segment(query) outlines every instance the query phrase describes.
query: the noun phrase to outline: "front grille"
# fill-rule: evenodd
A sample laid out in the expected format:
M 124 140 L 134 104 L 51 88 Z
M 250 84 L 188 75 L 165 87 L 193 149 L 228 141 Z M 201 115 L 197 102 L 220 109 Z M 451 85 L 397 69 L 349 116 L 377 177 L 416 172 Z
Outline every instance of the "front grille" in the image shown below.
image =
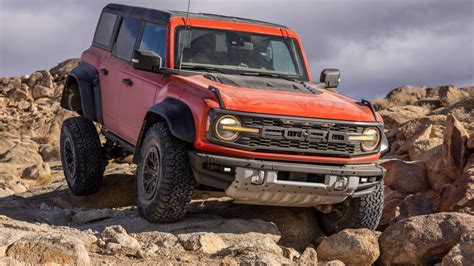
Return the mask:
M 297 154 L 319 154 L 341 156 L 349 156 L 362 153 L 359 142 L 349 141 L 348 136 L 352 134 L 362 134 L 364 126 L 349 123 L 318 120 L 289 120 L 281 118 L 274 118 L 254 116 L 239 116 L 242 120 L 242 126 L 247 127 L 259 128 L 261 133 L 243 133 L 235 144 L 242 146 L 255 151 L 268 152 L 276 151 L 280 153 Z

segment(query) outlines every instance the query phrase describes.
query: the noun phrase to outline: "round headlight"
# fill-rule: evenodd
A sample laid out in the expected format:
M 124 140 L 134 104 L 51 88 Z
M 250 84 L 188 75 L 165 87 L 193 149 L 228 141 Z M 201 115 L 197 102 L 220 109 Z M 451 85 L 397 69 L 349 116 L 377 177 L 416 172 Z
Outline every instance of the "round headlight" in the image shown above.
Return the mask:
M 224 129 L 225 126 L 235 127 L 239 127 L 241 124 L 240 120 L 236 117 L 231 115 L 224 115 L 217 120 L 215 126 L 215 133 L 218 138 L 225 141 L 232 141 L 236 140 L 239 136 L 240 132 L 234 131 Z
M 363 136 L 368 137 L 366 138 L 368 139 L 361 141 L 361 146 L 364 151 L 371 151 L 375 150 L 378 146 L 380 142 L 380 132 L 378 128 L 374 127 L 367 127 L 363 132 Z

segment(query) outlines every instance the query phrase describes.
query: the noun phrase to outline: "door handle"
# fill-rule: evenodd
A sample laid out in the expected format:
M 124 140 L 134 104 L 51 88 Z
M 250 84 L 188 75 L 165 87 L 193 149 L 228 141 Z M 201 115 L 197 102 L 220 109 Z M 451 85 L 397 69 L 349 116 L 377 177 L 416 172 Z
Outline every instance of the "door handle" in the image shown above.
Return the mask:
M 109 75 L 108 74 L 108 70 L 104 68 L 103 68 L 99 70 L 101 74 L 103 74 L 105 76 Z
M 127 86 L 132 86 L 133 85 L 133 81 L 129 79 L 123 79 L 122 82 L 124 84 Z

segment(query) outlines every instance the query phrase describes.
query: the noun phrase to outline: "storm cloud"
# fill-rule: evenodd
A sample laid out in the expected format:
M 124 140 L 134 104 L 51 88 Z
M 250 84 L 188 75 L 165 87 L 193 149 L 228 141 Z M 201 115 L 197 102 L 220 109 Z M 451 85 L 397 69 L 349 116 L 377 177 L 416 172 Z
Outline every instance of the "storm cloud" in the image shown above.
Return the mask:
M 306 1 L 289 0 L 285 1 L 245 1 L 241 0 L 223 1 L 191 0 L 191 12 L 202 12 L 244 17 L 268 21 L 286 25 L 300 34 L 310 65 L 314 81 L 318 79 L 320 71 L 326 67 L 339 68 L 342 74 L 341 92 L 356 98 L 373 98 L 384 96 L 390 89 L 407 84 L 429 86 L 445 84 L 452 84 L 457 86 L 474 85 L 474 0 L 444 0 L 394 1 L 390 0 L 352 1 L 348 0 Z M 109 1 L 98 0 L 76 1 L 52 0 L 0 0 L 0 76 L 25 75 L 37 70 L 51 67 L 66 58 L 77 57 L 90 45 L 100 11 Z M 161 9 L 186 10 L 188 0 L 162 1 L 130 1 L 115 2 Z

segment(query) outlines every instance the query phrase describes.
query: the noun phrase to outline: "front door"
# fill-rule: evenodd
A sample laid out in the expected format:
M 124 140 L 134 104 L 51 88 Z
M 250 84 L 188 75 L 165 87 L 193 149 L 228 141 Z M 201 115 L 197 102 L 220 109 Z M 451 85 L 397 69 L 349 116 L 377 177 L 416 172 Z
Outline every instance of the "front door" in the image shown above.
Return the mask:
M 163 75 L 161 74 L 134 69 L 131 64 L 127 69 L 124 78 L 128 80 L 121 88 L 121 92 L 118 115 L 119 125 L 119 131 L 123 133 L 123 138 L 135 146 L 143 122 L 147 111 L 151 108 L 154 103 L 155 96 L 164 85 Z M 143 25 L 143 33 L 137 48 L 140 50 L 145 50 L 154 52 L 162 57 L 163 63 L 165 59 L 166 37 L 166 26 L 147 22 Z

